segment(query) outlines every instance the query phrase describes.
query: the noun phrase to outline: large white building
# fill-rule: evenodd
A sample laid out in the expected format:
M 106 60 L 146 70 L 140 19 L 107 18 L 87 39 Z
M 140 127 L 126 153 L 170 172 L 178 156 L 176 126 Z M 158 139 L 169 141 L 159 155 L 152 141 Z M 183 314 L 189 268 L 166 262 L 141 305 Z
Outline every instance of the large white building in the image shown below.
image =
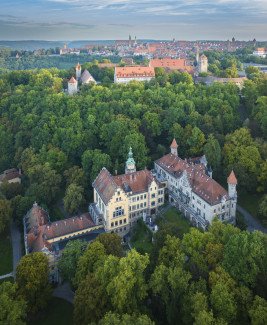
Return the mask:
M 164 201 L 164 189 L 159 181 L 155 178 L 151 172 L 146 169 L 140 171 L 136 171 L 135 162 L 130 147 L 129 157 L 126 163 L 125 174 L 121 175 L 112 176 L 105 167 L 103 168 L 93 183 L 94 193 L 94 203 L 89 205 L 89 212 L 96 226 L 97 225 L 104 225 L 105 232 L 117 232 L 120 236 L 124 236 L 129 232 L 130 228 L 136 224 L 138 219 L 142 218 L 146 219 L 157 212 L 159 206 L 163 205 Z
M 115 67 L 114 78 L 114 83 L 121 83 L 126 84 L 132 80 L 143 81 L 149 81 L 153 78 L 155 78 L 155 73 L 154 68 L 150 67 Z
M 233 170 L 227 180 L 228 184 L 228 192 L 212 178 L 212 174 L 211 170 L 207 168 L 207 161 L 205 156 L 186 160 L 179 158 L 177 150 L 178 146 L 174 138 L 171 148 L 171 153 L 164 156 L 155 162 L 154 176 L 161 182 L 166 181 L 168 190 L 170 203 L 179 208 L 190 221 L 195 225 L 204 229 L 209 225 L 217 215 L 219 220 L 231 222 L 235 224 L 237 196 L 236 188 L 237 182 Z

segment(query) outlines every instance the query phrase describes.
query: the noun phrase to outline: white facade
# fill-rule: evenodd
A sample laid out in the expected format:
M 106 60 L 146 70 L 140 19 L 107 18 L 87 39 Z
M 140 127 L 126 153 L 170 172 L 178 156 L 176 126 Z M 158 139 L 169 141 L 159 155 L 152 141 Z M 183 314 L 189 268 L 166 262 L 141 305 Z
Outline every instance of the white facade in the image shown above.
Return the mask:
M 130 77 L 117 78 L 115 74 L 114 76 L 114 83 L 123 84 L 127 84 L 131 81 L 133 80 L 140 81 L 148 81 L 148 82 L 153 78 L 151 77 L 136 77 L 128 78 Z
M 192 163 L 191 164 L 172 153 L 162 157 L 168 157 L 165 161 L 170 161 L 171 165 L 162 163 L 163 160 L 160 159 L 154 163 L 155 169 L 155 176 L 161 181 L 167 181 L 167 187 L 169 195 L 169 202 L 180 209 L 193 224 L 204 229 L 211 223 L 213 219 L 217 216 L 219 220 L 235 223 L 237 198 L 236 183 L 230 181 L 228 177 L 228 193 L 215 181 L 208 175 L 207 162 L 204 155 L 198 162 Z M 205 173 L 201 171 L 200 166 L 205 166 L 206 171 Z M 177 162 L 177 170 L 170 170 L 174 165 Z
M 77 81 L 73 78 L 68 82 L 68 93 L 71 97 L 72 96 L 77 93 L 78 89 L 78 85 Z

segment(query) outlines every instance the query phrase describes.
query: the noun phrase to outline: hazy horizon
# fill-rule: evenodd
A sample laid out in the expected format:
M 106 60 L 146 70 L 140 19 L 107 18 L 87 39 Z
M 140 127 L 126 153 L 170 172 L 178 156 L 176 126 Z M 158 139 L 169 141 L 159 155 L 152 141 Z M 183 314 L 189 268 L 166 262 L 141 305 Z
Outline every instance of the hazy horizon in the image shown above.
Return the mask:
M 261 40 L 266 39 L 267 21 L 267 0 L 218 0 L 215 4 L 213 0 L 114 0 L 102 0 L 101 2 L 89 0 L 26 0 L 22 2 L 18 0 L 11 0 L 1 4 L 0 25 L 0 37 L 1 41 L 42 40 L 50 41 L 81 40 L 106 40 L 127 39 L 129 34 L 140 39 L 170 40 L 174 38 L 178 40 L 226 40 L 234 37 L 239 40 L 250 40 L 254 38 Z

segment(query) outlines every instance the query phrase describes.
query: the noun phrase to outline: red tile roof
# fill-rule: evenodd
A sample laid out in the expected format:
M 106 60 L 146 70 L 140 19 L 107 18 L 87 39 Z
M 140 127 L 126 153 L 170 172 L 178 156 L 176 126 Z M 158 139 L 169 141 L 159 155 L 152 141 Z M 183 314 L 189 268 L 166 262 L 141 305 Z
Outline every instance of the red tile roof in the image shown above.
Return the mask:
M 130 191 L 134 194 L 144 192 L 148 190 L 148 187 L 154 179 L 156 183 L 160 186 L 160 183 L 155 179 L 154 178 L 151 172 L 146 169 L 139 171 L 128 174 L 125 174 L 113 177 L 114 180 L 117 185 L 125 191 Z
M 76 67 L 76 69 L 81 70 L 81 64 L 80 66 L 79 61 Z
M 184 68 L 185 66 L 185 60 L 183 59 L 152 59 L 154 60 L 150 60 L 150 66 L 153 67 L 171 67 Z
M 224 195 L 229 200 L 228 192 L 219 184 L 214 180 L 209 177 L 205 174 L 205 170 L 200 170 L 200 166 L 188 163 L 179 157 L 170 153 L 157 160 L 156 163 L 161 167 L 170 174 L 176 178 L 180 178 L 186 169 L 188 179 L 192 188 L 193 192 L 197 194 L 211 205 L 218 204 L 221 200 Z
M 170 147 L 173 148 L 178 148 L 178 145 L 175 139 L 176 138 L 174 138 L 172 143 Z
M 200 58 L 201 59 L 207 60 L 207 58 L 203 53 Z
M 108 171 L 106 168 L 103 168 L 93 183 L 93 187 L 96 188 L 96 189 L 103 200 L 106 204 L 111 199 L 115 192 L 117 188 L 117 184 L 114 182 L 113 177 Z
M 72 76 L 72 78 L 70 79 L 68 83 L 77 83 L 76 79 Z
M 155 77 L 155 73 L 154 68 L 148 67 L 116 67 L 115 69 L 115 73 L 118 79 L 119 78 L 125 78 L 144 77 Z
M 232 170 L 228 178 L 227 179 L 227 183 L 237 184 L 237 180 L 235 176 L 234 171 Z
M 74 217 L 62 220 L 56 221 L 51 223 L 47 212 L 36 204 L 32 208 L 28 213 L 25 218 L 26 232 L 28 249 L 29 248 L 31 252 L 40 252 L 45 246 L 49 249 L 52 250 L 51 244 L 48 241 L 53 238 L 66 235 L 70 235 L 75 232 L 95 226 L 95 225 L 89 214 L 89 213 L 84 214 L 79 217 Z

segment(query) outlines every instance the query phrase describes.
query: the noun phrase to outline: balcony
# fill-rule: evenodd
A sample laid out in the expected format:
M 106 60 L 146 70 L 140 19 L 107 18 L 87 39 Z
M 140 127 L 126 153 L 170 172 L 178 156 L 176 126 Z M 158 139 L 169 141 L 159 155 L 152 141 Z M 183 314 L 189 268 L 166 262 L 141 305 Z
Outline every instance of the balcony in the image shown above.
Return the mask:
M 163 174 L 156 173 L 158 172 L 154 169 L 151 170 L 153 176 L 160 182 L 162 182 L 167 181 L 167 177 L 162 175 Z
M 207 220 L 206 220 L 202 217 L 191 207 L 186 203 L 182 201 L 176 193 L 172 191 L 169 191 L 169 195 L 174 201 L 178 207 L 180 211 L 184 212 L 185 216 L 190 219 L 190 220 L 192 223 L 196 223 L 197 226 L 201 226 L 204 230 L 208 224 L 209 224 Z
M 102 224 L 103 217 L 104 217 L 103 213 L 98 207 L 96 203 L 91 203 L 89 206 L 89 211 L 90 215 L 92 218 L 96 226 L 97 225 Z

